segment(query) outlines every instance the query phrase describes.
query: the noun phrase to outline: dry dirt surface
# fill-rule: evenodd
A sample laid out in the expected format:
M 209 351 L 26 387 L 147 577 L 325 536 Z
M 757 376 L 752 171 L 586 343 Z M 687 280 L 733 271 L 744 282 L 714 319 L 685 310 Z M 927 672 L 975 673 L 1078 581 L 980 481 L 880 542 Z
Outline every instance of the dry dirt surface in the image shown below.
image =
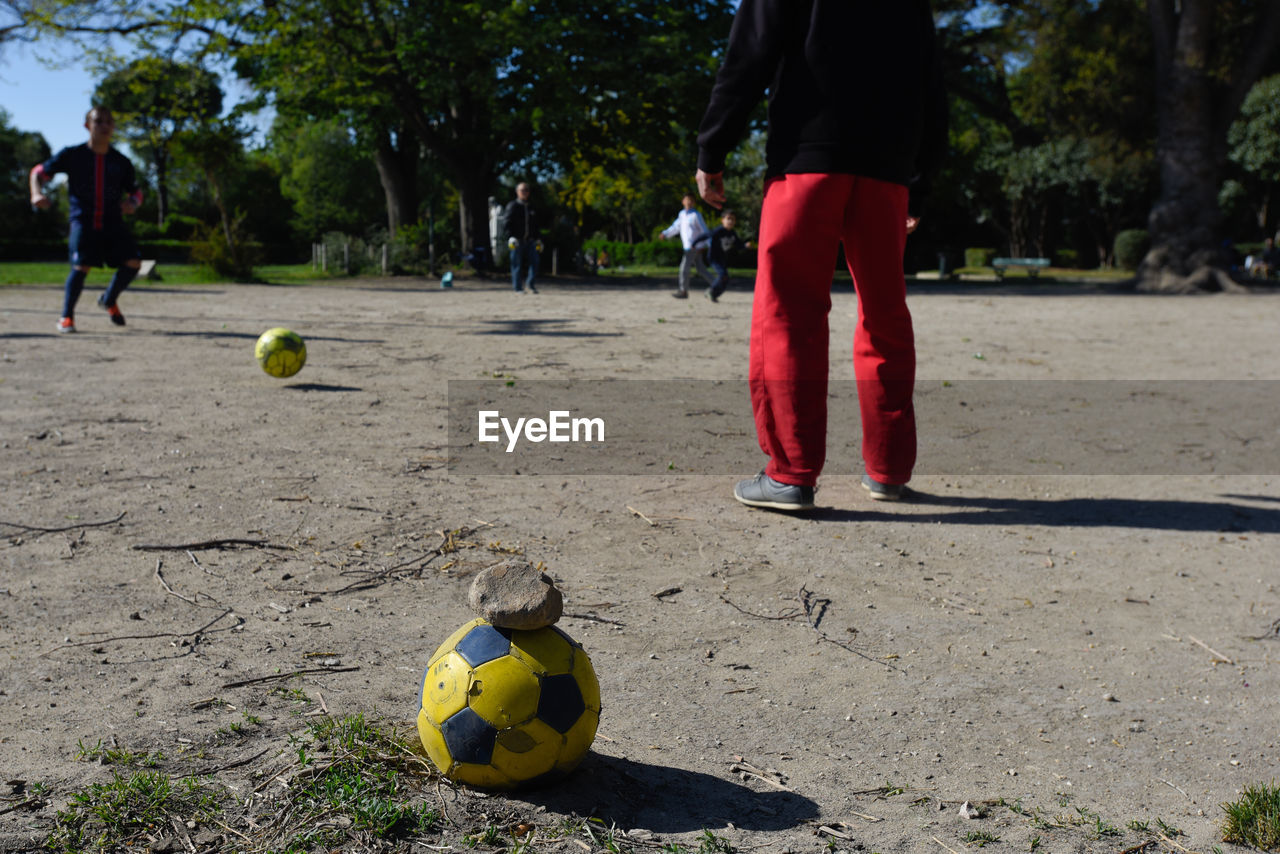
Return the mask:
M 58 288 L 0 289 L 0 845 L 0 851 L 34 850 L 75 792 L 112 778 L 105 748 L 152 755 L 166 774 L 206 774 L 245 803 L 287 784 L 293 735 L 324 714 L 412 725 L 423 666 L 439 641 L 469 618 L 465 596 L 474 573 L 514 554 L 544 565 L 566 597 L 562 628 L 588 649 L 600 679 L 604 711 L 593 751 L 570 779 L 549 789 L 487 797 L 433 781 L 422 793 L 453 820 L 432 840 L 397 843 L 407 850 L 498 850 L 518 843 L 465 840 L 466 823 L 516 819 L 542 830 L 525 852 L 635 850 L 820 852 L 1099 851 L 1240 851 L 1221 841 L 1222 802 L 1276 777 L 1280 753 L 1280 463 L 1245 474 L 1089 474 L 925 472 L 913 479 L 911 503 L 871 503 L 851 473 L 823 478 L 816 513 L 796 517 L 741 507 L 730 498 L 733 483 L 762 465 L 748 412 L 729 413 L 737 432 L 683 438 L 729 450 L 739 463 L 721 474 L 473 475 L 450 473 L 448 380 L 744 380 L 751 294 L 740 286 L 717 302 L 671 300 L 668 283 L 547 282 L 539 295 L 512 295 L 499 280 L 438 283 L 398 280 L 308 287 L 151 285 L 125 294 L 126 329 L 113 328 L 86 292 L 74 336 L 55 335 Z M 920 286 L 912 288 L 922 390 L 968 380 L 1248 381 L 1275 406 L 1278 294 L 1154 298 L 1082 286 Z M 251 824 L 158 829 L 137 838 L 140 850 L 256 851 Z M 257 334 L 276 324 L 294 328 L 309 344 L 307 367 L 288 381 L 265 376 L 251 356 Z M 846 377 L 856 303 L 847 287 L 833 296 L 833 372 Z M 832 464 L 856 471 L 856 424 L 832 424 Z M 1213 431 L 1274 447 L 1276 435 L 1231 433 L 1251 405 L 1211 414 Z M 614 842 L 550 834 L 575 816 L 612 831 Z

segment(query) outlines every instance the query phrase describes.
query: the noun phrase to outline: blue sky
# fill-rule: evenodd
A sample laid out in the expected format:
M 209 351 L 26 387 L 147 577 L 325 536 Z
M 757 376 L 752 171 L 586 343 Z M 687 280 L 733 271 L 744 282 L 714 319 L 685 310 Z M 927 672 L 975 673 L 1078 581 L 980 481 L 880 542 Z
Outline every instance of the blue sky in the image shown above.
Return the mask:
M 0 105 L 9 115 L 9 124 L 17 130 L 41 132 L 53 151 L 87 141 L 87 132 L 83 126 L 84 115 L 91 106 L 91 95 L 99 78 L 82 63 L 61 61 L 55 69 L 40 61 L 30 45 L 10 43 L 0 53 Z M 229 73 L 221 73 L 221 84 L 225 93 L 224 104 L 228 109 L 248 95 L 248 89 Z M 46 58 L 54 54 L 54 49 L 41 45 L 39 55 Z M 270 122 L 270 115 L 264 115 L 259 123 L 260 134 Z M 65 50 L 61 56 L 74 55 Z
M 29 46 L 10 43 L 0 55 L 0 106 L 10 115 L 10 125 L 20 130 L 41 132 L 53 150 L 85 141 L 88 133 L 83 127 L 83 115 L 89 109 L 91 94 L 97 80 L 82 66 L 50 71 L 36 59 Z

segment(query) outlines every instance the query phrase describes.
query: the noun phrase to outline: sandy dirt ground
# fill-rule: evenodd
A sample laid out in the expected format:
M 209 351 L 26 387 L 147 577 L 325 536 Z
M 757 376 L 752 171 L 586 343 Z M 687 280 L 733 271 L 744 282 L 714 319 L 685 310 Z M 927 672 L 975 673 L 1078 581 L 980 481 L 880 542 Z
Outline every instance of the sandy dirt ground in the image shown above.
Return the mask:
M 0 851 L 32 850 L 68 797 L 113 770 L 84 756 L 94 744 L 163 753 L 170 773 L 205 773 L 243 793 L 278 766 L 306 715 L 359 713 L 396 723 L 413 721 L 422 666 L 439 641 L 469 618 L 465 596 L 474 573 L 513 554 L 544 564 L 565 595 L 564 629 L 588 649 L 600 678 L 604 710 L 594 750 L 570 781 L 549 789 L 486 799 L 547 826 L 564 815 L 595 816 L 647 847 L 674 844 L 696 851 L 707 830 L 742 851 L 960 852 L 980 843 L 996 851 L 1238 851 L 1221 840 L 1222 805 L 1247 785 L 1276 780 L 1280 752 L 1280 463 L 1251 474 L 968 474 L 962 471 L 919 473 L 910 504 L 871 503 L 850 473 L 823 478 L 816 512 L 800 518 L 744 508 L 730 498 L 733 483 L 762 465 L 748 412 L 731 413 L 737 433 L 704 438 L 739 460 L 723 474 L 466 475 L 449 472 L 448 380 L 744 380 L 751 294 L 739 286 L 716 303 L 671 300 L 668 283 L 547 282 L 539 295 L 514 296 L 496 279 L 443 290 L 428 282 L 398 280 L 309 287 L 148 285 L 124 296 L 128 328 L 113 328 L 86 292 L 76 336 L 55 335 L 58 288 L 0 289 L 0 780 L 40 784 L 44 804 L 12 810 L 22 786 L 0 787 Z M 921 285 L 912 289 L 922 385 L 973 380 L 1255 381 L 1260 394 L 1276 395 L 1279 294 L 1155 298 L 1080 286 Z M 251 356 L 259 332 L 287 325 L 308 340 L 308 365 L 289 381 L 265 376 Z M 833 296 L 831 351 L 837 375 L 846 375 L 856 305 L 847 288 Z M 856 427 L 832 425 L 832 464 L 856 471 Z M 204 850 L 235 851 L 247 843 L 214 827 L 201 837 Z M 533 850 L 604 850 L 568 839 Z M 435 850 L 465 850 L 457 833 L 444 833 Z M 1213 426 L 1229 433 L 1236 413 L 1218 412 Z

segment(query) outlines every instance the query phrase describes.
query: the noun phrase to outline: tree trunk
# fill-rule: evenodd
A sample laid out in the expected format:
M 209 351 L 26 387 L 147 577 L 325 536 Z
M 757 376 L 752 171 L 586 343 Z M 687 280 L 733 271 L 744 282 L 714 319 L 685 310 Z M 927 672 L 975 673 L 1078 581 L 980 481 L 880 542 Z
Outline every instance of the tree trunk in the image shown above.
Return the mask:
M 1247 92 L 1260 75 L 1266 59 L 1280 36 L 1280 4 L 1264 7 L 1254 24 L 1252 41 L 1242 54 L 1225 63 L 1214 54 L 1218 26 L 1215 0 L 1148 0 L 1157 67 L 1158 115 L 1157 157 L 1162 191 L 1148 218 L 1151 248 L 1138 270 L 1136 284 L 1140 290 L 1171 292 L 1241 289 L 1227 272 L 1221 246 L 1221 215 L 1217 200 L 1227 155 L 1227 132 Z M 1231 65 L 1228 78 L 1215 80 L 1214 71 L 1225 64 Z
M 167 183 L 168 171 L 167 167 L 168 159 L 167 152 L 160 148 L 155 153 L 156 180 L 157 184 L 156 190 L 157 200 L 157 225 L 163 228 L 167 219 L 169 191 Z
M 456 176 L 459 199 L 459 213 L 463 252 L 472 252 L 482 246 L 491 263 L 488 201 L 491 176 L 487 171 L 479 169 L 470 169 L 462 172 Z
M 417 138 L 401 131 L 397 131 L 394 142 L 389 129 L 380 134 L 375 150 L 375 163 L 384 192 L 389 236 L 395 237 L 402 225 L 414 224 L 417 220 L 418 199 L 417 194 Z

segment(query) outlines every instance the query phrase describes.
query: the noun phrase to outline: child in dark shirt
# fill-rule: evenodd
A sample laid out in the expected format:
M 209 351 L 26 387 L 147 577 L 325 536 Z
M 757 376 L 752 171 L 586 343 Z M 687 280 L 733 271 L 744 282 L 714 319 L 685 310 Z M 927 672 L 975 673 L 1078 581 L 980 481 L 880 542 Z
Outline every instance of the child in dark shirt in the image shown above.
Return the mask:
M 736 225 L 736 216 L 730 209 L 722 213 L 721 224 L 702 240 L 709 241 L 708 263 L 716 272 L 717 278 L 707 290 L 706 295 L 709 300 L 716 302 L 726 289 L 730 280 L 728 269 L 731 252 L 753 247 L 752 243 L 742 241 L 734 230 Z

